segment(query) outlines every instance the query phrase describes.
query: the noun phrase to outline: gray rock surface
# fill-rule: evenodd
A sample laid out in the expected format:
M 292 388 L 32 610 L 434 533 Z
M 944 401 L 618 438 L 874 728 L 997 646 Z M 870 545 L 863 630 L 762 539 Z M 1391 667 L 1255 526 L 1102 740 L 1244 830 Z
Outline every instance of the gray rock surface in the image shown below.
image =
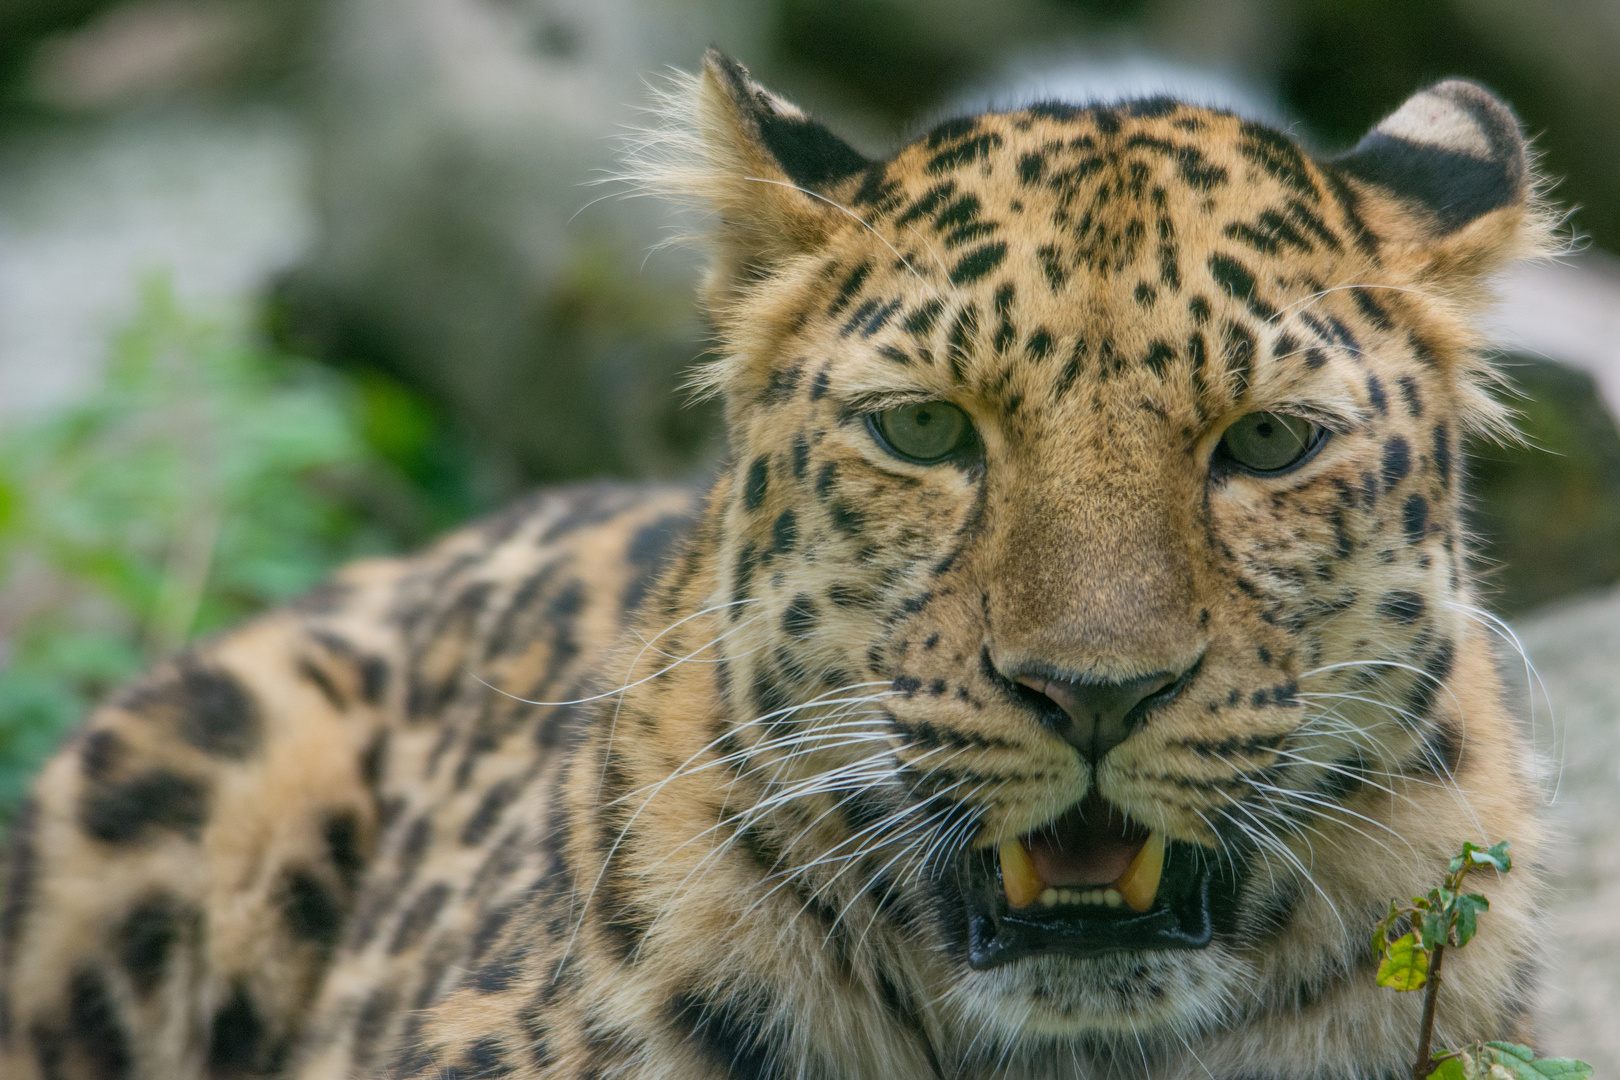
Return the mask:
M 1540 725 L 1547 725 L 1549 701 L 1554 722 L 1552 753 L 1557 794 L 1548 813 L 1564 840 L 1557 864 L 1558 894 L 1554 905 L 1547 995 L 1543 1009 L 1546 1050 L 1590 1061 L 1600 1078 L 1620 1075 L 1620 594 L 1620 589 L 1538 614 L 1520 623 L 1518 632 L 1545 688 L 1537 697 Z
M 646 78 L 676 64 L 689 69 L 711 40 L 747 55 L 765 12 L 741 0 L 560 0 L 548 2 L 465 0 L 332 0 L 318 44 L 313 185 L 321 225 L 314 255 L 283 288 L 294 339 L 305 333 L 319 352 L 382 361 L 445 402 L 490 449 L 510 455 L 513 469 L 543 480 L 600 473 L 667 474 L 689 464 L 708 434 L 674 393 L 682 372 L 704 349 L 704 329 L 691 308 L 695 255 L 651 250 L 667 235 L 668 212 L 641 199 L 590 205 L 625 188 L 591 186 L 616 169 L 616 137 L 645 122 Z
M 72 400 L 98 379 L 112 331 L 132 316 L 143 275 L 167 274 L 181 299 L 206 310 L 215 305 L 245 303 L 268 277 L 300 256 L 310 241 L 313 223 L 304 198 L 305 142 L 297 123 L 283 110 L 267 106 L 235 107 L 197 105 L 115 115 L 75 124 L 13 131 L 0 144 L 0 420 Z

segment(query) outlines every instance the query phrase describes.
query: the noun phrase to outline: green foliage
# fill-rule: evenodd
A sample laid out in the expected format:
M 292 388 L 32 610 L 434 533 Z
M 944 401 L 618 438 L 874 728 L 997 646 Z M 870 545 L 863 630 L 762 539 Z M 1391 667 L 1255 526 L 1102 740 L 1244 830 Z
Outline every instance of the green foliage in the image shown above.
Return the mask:
M 38 764 L 95 699 L 154 659 L 314 585 L 339 561 L 416 542 L 473 508 L 465 469 L 441 451 L 446 440 L 430 409 L 399 386 L 379 376 L 349 377 L 257 347 L 243 326 L 202 320 L 181 310 L 165 284 L 148 285 L 138 315 L 114 339 L 102 385 L 82 400 L 0 430 L 0 752 L 0 819 L 11 810 Z
M 1426 983 L 1429 956 L 1428 951 L 1418 943 L 1417 935 L 1408 933 L 1387 944 L 1377 974 L 1377 980 L 1380 985 L 1400 991 L 1410 991 L 1421 989 Z
M 1460 892 L 1467 875 L 1486 868 L 1505 874 L 1511 870 L 1510 842 L 1503 841 L 1488 847 L 1465 842 L 1459 854 L 1450 859 L 1444 884 L 1405 904 L 1394 901 L 1375 928 L 1371 943 L 1380 960 L 1376 978 L 1379 985 L 1401 992 L 1427 990 L 1416 1060 L 1411 1073 L 1415 1080 L 1586 1080 L 1593 1072 L 1592 1066 L 1571 1058 L 1538 1059 L 1529 1047 L 1503 1042 L 1477 1042 L 1463 1049 L 1436 1054 L 1430 1051 L 1444 948 L 1465 946 L 1476 934 L 1479 913 L 1489 910 L 1489 900 L 1481 894 Z

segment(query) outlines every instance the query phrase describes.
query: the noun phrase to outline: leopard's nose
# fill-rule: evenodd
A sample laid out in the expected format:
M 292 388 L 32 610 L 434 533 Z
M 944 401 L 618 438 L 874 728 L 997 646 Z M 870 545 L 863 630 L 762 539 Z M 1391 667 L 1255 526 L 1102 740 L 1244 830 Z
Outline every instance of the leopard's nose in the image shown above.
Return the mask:
M 1044 710 L 1043 722 L 1090 761 L 1096 763 L 1134 732 L 1151 709 L 1174 698 L 1185 685 L 1191 672 L 1189 668 L 1181 672 L 1162 671 L 1123 681 L 1069 680 L 1022 676 L 1015 681 L 1048 699 L 1058 708 Z

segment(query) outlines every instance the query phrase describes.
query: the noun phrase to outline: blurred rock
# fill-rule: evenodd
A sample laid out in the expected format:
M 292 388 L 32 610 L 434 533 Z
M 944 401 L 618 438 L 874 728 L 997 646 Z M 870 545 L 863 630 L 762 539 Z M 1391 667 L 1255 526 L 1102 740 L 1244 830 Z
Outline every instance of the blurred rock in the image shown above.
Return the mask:
M 1543 1047 L 1547 1052 L 1583 1058 L 1594 1066 L 1598 1077 L 1620 1075 L 1620 590 L 1536 615 L 1518 625 L 1519 635 L 1546 691 L 1538 709 L 1538 724 L 1553 767 L 1548 790 L 1557 793 L 1549 814 L 1563 841 L 1554 869 L 1560 888 L 1554 904 L 1543 1018 Z
M 260 8 L 226 0 L 202 3 L 190 0 L 160 0 L 115 6 L 84 27 L 43 41 L 35 53 L 31 80 L 33 96 L 45 104 L 64 110 L 92 109 L 220 86 L 245 64 L 267 33 Z
M 1494 341 L 1505 349 L 1554 358 L 1594 377 L 1611 412 L 1620 418 L 1620 259 L 1594 249 L 1580 254 L 1523 264 L 1513 269 L 1501 284 L 1499 301 L 1486 324 Z
M 325 0 L 124 0 L 118 3 L 62 3 L 48 11 L 36 3 L 32 21 L 0 12 L 0 79 L 12 65 L 23 69 L 17 87 L 22 101 L 58 112 L 101 111 L 181 98 L 193 99 L 256 90 L 288 73 L 312 10 Z M 6 19 L 21 22 L 12 38 L 6 38 Z
M 703 352 L 704 328 L 693 310 L 695 254 L 682 250 L 653 252 L 670 224 L 667 207 L 611 197 L 620 187 L 592 187 L 615 169 L 615 140 L 645 118 L 636 110 L 649 99 L 642 79 L 675 63 L 689 69 L 712 40 L 745 56 L 757 50 L 762 9 L 743 0 L 334 0 L 316 33 L 314 192 L 321 226 L 315 252 L 280 285 L 281 323 L 290 338 L 325 355 L 381 363 L 439 399 L 515 478 L 546 480 L 599 473 L 666 474 L 682 470 L 705 452 L 711 427 L 704 411 L 686 408 L 677 389 L 685 369 Z
M 0 142 L 0 426 L 32 411 L 61 406 L 97 384 L 113 330 L 133 315 L 143 277 L 165 275 L 188 308 L 205 311 L 246 302 L 270 275 L 306 251 L 313 228 L 303 195 L 306 160 L 303 133 L 287 111 L 270 106 L 189 105 L 158 110 L 138 110 L 10 130 Z

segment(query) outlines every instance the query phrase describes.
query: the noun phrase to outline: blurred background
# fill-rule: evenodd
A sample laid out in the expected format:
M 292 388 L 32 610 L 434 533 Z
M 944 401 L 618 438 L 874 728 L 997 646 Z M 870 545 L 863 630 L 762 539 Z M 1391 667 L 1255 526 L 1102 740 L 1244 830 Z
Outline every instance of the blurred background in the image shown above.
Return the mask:
M 36 766 L 97 696 L 157 656 L 312 585 L 335 563 L 362 553 L 406 549 L 534 484 L 590 476 L 699 477 L 722 451 L 713 408 L 689 405 L 677 387 L 706 344 L 694 302 L 695 254 L 659 244 L 677 224 L 666 207 L 614 197 L 615 138 L 638 123 L 648 80 L 717 44 L 875 155 L 944 114 L 985 105 L 1169 91 L 1272 121 L 1328 154 L 1347 147 L 1416 88 L 1451 74 L 1483 80 L 1519 109 L 1570 219 L 1576 255 L 1511 275 L 1491 324 L 1527 443 L 1473 447 L 1471 518 L 1509 672 L 1549 764 L 1547 796 L 1562 835 L 1546 1048 L 1620 1069 L 1620 429 L 1620 173 L 1620 3 L 1609 0 L 505 0 L 5 0 L 0 6 L 0 824 Z

